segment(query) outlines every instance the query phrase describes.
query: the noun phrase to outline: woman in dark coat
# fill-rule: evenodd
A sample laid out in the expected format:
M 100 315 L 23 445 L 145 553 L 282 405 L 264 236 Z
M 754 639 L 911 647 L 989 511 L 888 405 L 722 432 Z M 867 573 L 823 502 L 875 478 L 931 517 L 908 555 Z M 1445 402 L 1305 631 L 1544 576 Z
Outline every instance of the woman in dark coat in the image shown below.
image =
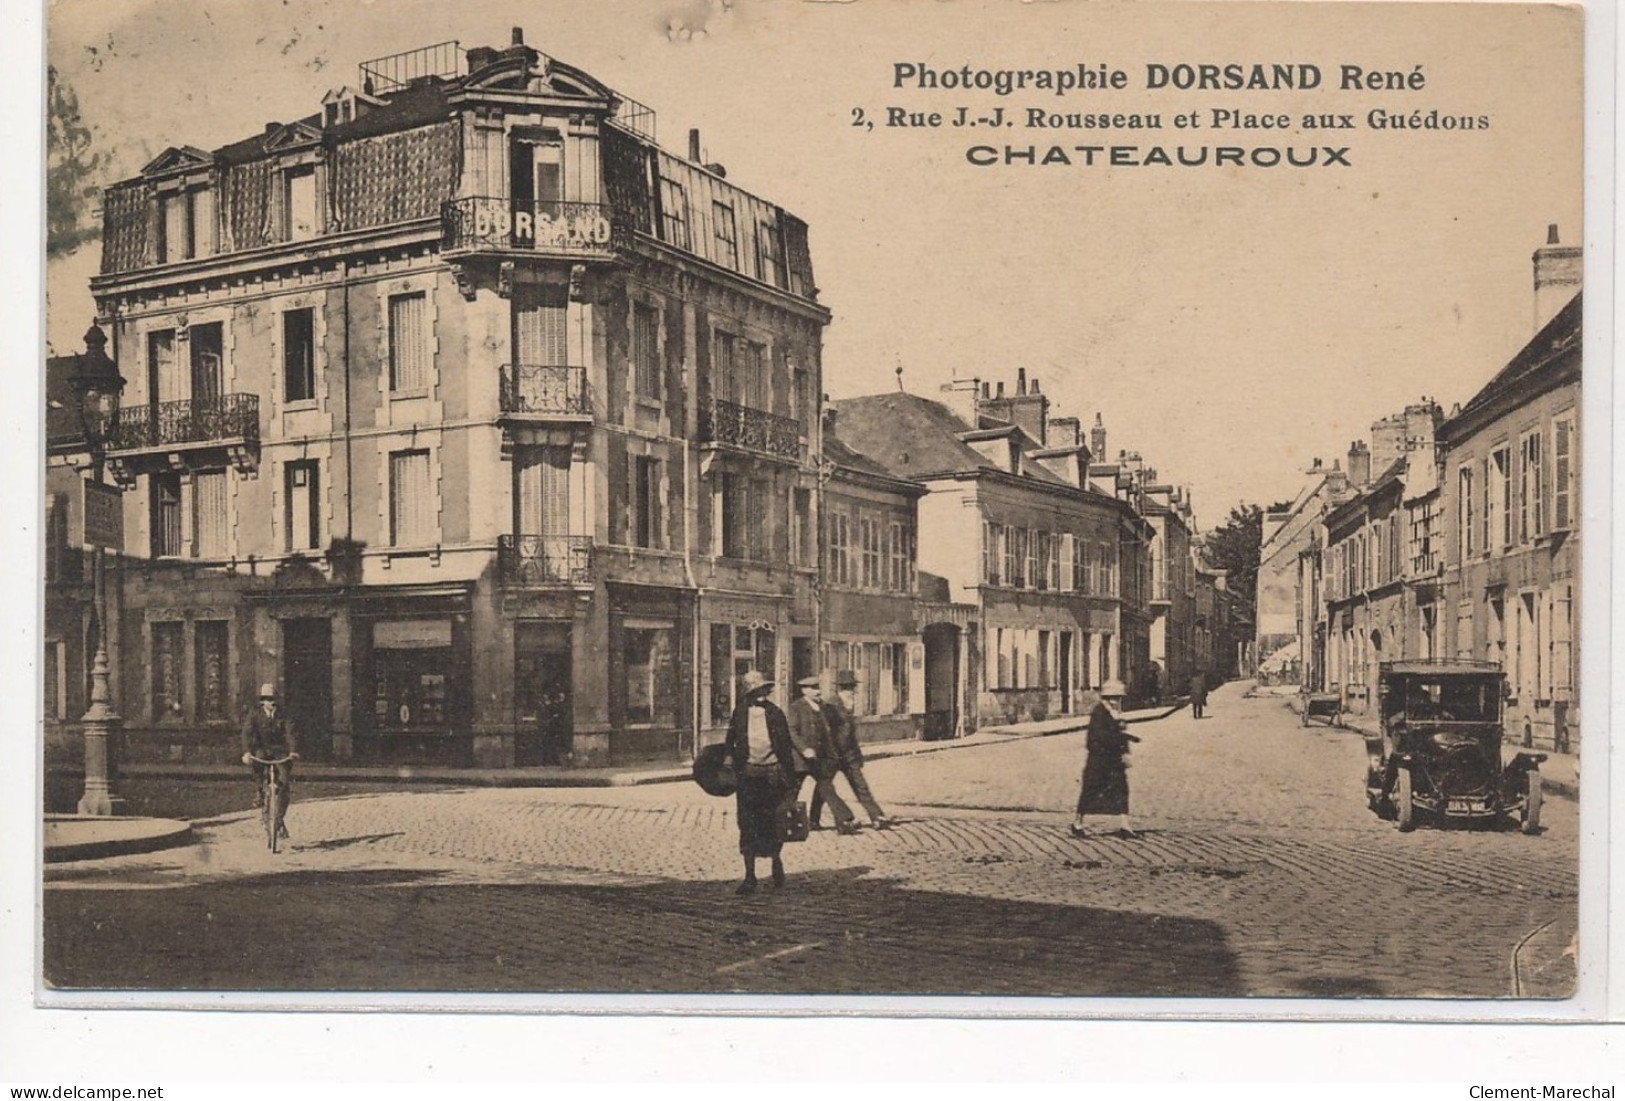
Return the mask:
M 732 715 L 726 742 L 737 780 L 737 817 L 745 877 L 736 892 L 744 896 L 757 888 L 755 860 L 769 857 L 774 887 L 784 884 L 778 816 L 780 808 L 800 788 L 802 759 L 795 751 L 785 713 L 767 698 L 773 684 L 753 669 L 742 680 L 743 697 Z
M 1090 714 L 1087 738 L 1087 756 L 1075 819 L 1070 828 L 1073 837 L 1087 836 L 1086 816 L 1117 816 L 1119 820 L 1118 836 L 1129 838 L 1137 836 L 1128 826 L 1129 796 L 1126 759 L 1132 742 L 1138 742 L 1140 738 L 1128 733 L 1123 723 L 1098 697 Z

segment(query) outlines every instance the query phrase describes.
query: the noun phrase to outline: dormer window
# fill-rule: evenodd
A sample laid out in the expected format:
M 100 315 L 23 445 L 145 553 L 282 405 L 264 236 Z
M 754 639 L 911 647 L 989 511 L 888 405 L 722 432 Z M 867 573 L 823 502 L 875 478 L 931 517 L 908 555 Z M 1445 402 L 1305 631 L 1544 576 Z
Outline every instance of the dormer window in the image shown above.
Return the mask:
M 318 231 L 314 165 L 304 165 L 287 170 L 283 176 L 284 239 L 289 240 L 302 240 L 315 236 Z
M 210 255 L 214 252 L 214 195 L 210 187 L 204 186 L 162 193 L 159 198 L 158 239 L 159 263 L 170 263 Z

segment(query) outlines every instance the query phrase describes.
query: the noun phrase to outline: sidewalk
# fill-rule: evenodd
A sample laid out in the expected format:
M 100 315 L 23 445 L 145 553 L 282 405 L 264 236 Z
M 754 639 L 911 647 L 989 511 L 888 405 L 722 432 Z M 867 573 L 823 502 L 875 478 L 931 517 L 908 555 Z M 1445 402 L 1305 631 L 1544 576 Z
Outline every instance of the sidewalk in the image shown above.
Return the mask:
M 1554 796 L 1577 801 L 1579 761 L 1577 755 L 1536 750 L 1546 754 L 1546 760 L 1539 766 L 1544 790 Z M 1351 715 L 1344 713 L 1339 724 L 1341 728 L 1364 736 L 1379 734 L 1380 723 L 1375 717 Z M 1295 714 L 1301 715 L 1303 706 L 1302 697 L 1295 693 L 1278 693 L 1284 705 Z M 1503 753 L 1517 753 L 1521 748 L 1511 742 L 1503 745 Z M 1317 725 L 1314 729 L 1322 729 Z
M 692 776 L 690 764 L 654 764 L 598 768 L 529 767 L 501 768 L 464 768 L 444 766 L 388 765 L 300 762 L 297 772 L 302 780 L 317 782 L 363 782 L 511 787 L 615 787 L 687 781 Z M 985 727 L 965 737 L 933 741 L 903 740 L 865 744 L 863 750 L 866 761 L 1002 743 L 1006 741 L 1080 731 L 1088 727 L 1087 715 L 1063 715 L 1052 719 Z M 241 780 L 244 770 L 237 763 L 205 764 L 127 763 L 120 771 L 129 777 L 213 780 Z M 1164 718 L 1185 705 L 1181 703 L 1171 707 L 1123 712 L 1121 718 L 1130 723 Z
M 685 782 L 693 776 L 689 764 L 582 769 L 543 767 L 498 769 L 419 766 L 375 766 L 300 762 L 298 770 L 300 781 L 504 787 L 602 788 Z M 92 818 L 57 816 L 46 825 L 46 862 L 107 856 L 187 843 L 190 838 L 186 823 L 147 818 Z M 905 740 L 864 745 L 865 761 L 907 757 L 1081 731 L 1087 727 L 1087 715 L 1064 715 L 1053 719 L 989 727 L 960 738 L 935 741 Z M 130 778 L 241 781 L 244 769 L 238 764 L 193 765 L 153 763 L 124 764 L 120 773 Z M 1172 707 L 1124 712 L 1125 721 L 1138 722 L 1164 718 L 1182 707 L 1182 703 Z

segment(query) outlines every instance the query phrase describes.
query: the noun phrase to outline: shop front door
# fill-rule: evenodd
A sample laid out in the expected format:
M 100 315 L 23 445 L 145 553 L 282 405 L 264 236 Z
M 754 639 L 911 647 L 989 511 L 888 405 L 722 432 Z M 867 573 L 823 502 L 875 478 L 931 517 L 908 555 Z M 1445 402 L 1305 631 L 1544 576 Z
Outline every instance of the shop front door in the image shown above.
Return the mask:
M 514 679 L 515 717 L 515 764 L 519 766 L 560 766 L 570 763 L 573 735 L 571 624 L 567 622 L 533 620 L 516 623 Z

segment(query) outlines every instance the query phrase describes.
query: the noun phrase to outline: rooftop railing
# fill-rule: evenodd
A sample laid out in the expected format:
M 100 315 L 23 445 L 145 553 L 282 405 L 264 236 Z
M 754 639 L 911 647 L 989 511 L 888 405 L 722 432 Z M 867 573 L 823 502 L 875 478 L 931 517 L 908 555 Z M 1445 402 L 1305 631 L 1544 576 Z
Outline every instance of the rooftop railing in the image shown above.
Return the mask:
M 442 212 L 444 247 L 449 250 L 513 250 L 570 255 L 612 255 L 618 238 L 611 216 L 611 208 L 604 204 L 563 201 L 545 201 L 523 204 L 507 199 L 488 197 L 468 197 L 445 202 Z

